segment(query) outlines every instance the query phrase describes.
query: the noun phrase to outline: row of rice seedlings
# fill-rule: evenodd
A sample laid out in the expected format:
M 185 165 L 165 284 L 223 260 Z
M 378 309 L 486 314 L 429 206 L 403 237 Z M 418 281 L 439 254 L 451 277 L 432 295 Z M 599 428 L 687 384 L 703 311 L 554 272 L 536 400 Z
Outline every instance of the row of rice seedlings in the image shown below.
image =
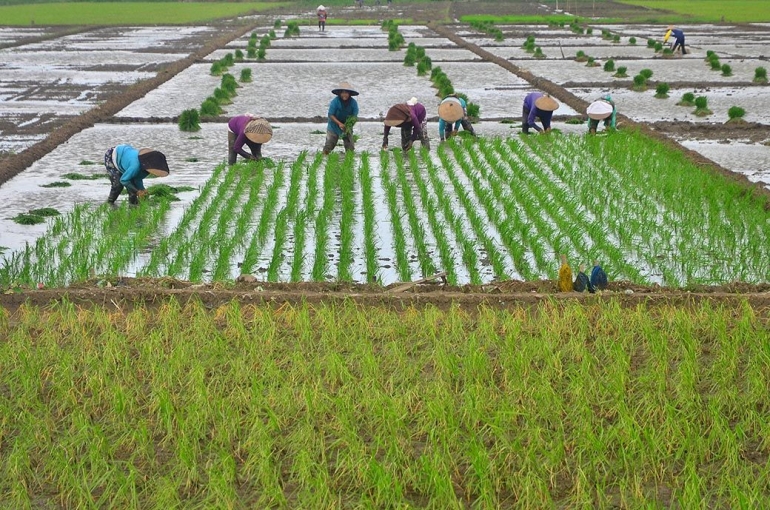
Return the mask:
M 338 266 L 338 279 L 341 281 L 352 281 L 351 267 L 353 260 L 353 241 L 354 237 L 353 230 L 353 225 L 356 223 L 355 218 L 355 168 L 354 170 L 355 158 L 353 152 L 345 152 L 345 158 L 340 173 L 340 193 L 341 199 L 339 259 Z
M 483 208 L 479 197 L 472 198 L 468 187 L 469 183 L 474 190 L 479 189 L 478 183 L 474 186 L 473 182 L 462 182 L 455 169 L 459 164 L 465 176 L 469 181 L 473 179 L 473 171 L 468 162 L 463 159 L 456 160 L 458 165 L 453 164 L 449 156 L 449 146 L 454 147 L 455 143 L 439 146 L 438 155 L 450 181 L 455 194 L 459 199 L 466 217 L 477 240 L 482 244 L 487 258 L 490 262 L 497 278 L 504 278 L 512 276 L 506 268 L 514 268 L 513 262 L 507 265 L 498 247 L 502 245 L 499 234 L 489 228 L 490 222 L 489 216 L 483 217 L 478 211 Z
M 363 235 L 366 278 L 367 282 L 377 282 L 381 280 L 377 261 L 377 256 L 378 252 L 375 240 L 377 228 L 377 224 L 375 216 L 373 184 L 370 168 L 369 153 L 361 154 L 358 172 L 358 176 L 360 184 L 363 219 Z
M 274 229 L 275 235 L 273 250 L 267 272 L 267 280 L 272 281 L 279 281 L 279 270 L 281 265 L 287 257 L 285 244 L 290 221 L 299 222 L 299 199 L 302 188 L 302 182 L 304 178 L 305 162 L 308 153 L 303 150 L 292 164 L 290 170 L 290 179 L 284 208 L 277 215 Z M 295 244 L 293 249 L 301 252 L 303 246 Z
M 403 36 L 398 29 L 398 23 L 391 19 L 384 21 L 381 28 L 388 31 L 388 47 L 389 51 L 398 51 L 405 44 L 405 40 Z
M 437 214 L 439 210 L 435 199 L 429 192 L 426 182 L 423 178 L 423 170 L 418 163 L 417 157 L 414 151 L 409 151 L 409 168 L 411 171 L 411 177 L 417 188 L 419 194 L 422 210 L 427 217 L 432 237 L 435 241 L 441 263 L 442 268 L 446 273 L 446 277 L 450 284 L 454 285 L 458 283 L 457 265 L 447 238 L 446 225 L 439 221 Z
M 259 256 L 267 247 L 269 235 L 271 230 L 275 225 L 275 216 L 279 201 L 279 194 L 284 185 L 285 171 L 286 163 L 282 161 L 274 171 L 271 171 L 273 180 L 265 193 L 265 197 L 263 205 L 256 229 L 245 251 L 241 267 L 241 273 L 246 274 L 251 274 L 254 272 Z M 254 189 L 254 192 L 260 193 L 260 189 Z
M 303 280 L 305 275 L 304 268 L 306 256 L 305 249 L 306 245 L 305 241 L 311 218 L 315 217 L 316 203 L 318 195 L 318 170 L 321 164 L 325 159 L 322 153 L 318 152 L 309 167 L 307 175 L 304 208 L 297 213 L 293 234 L 294 240 L 294 248 L 291 269 L 291 281 L 297 282 Z
M 202 207 L 208 204 L 214 189 L 226 167 L 224 163 L 216 167 L 202 188 L 200 193 L 185 210 L 178 224 L 171 227 L 167 235 L 162 236 L 157 246 L 152 250 L 149 260 L 139 273 L 145 276 L 159 277 L 165 275 L 164 271 L 172 255 L 177 253 L 177 248 L 198 226 L 195 222 Z M 174 260 L 179 257 L 174 256 Z
M 257 506 L 333 507 L 340 501 L 375 508 L 406 507 L 424 498 L 437 507 L 646 507 L 762 507 L 770 495 L 766 462 L 770 424 L 767 415 L 770 355 L 766 314 L 748 306 L 722 307 L 705 302 L 689 307 L 624 307 L 614 301 L 585 304 L 545 301 L 532 310 L 478 308 L 472 315 L 457 307 L 412 309 L 401 312 L 346 303 L 320 306 L 244 307 L 234 300 L 212 312 L 195 300 L 183 306 L 173 300 L 149 310 L 139 306 L 124 315 L 101 308 L 82 309 L 66 301 L 47 308 L 23 306 L 13 316 L 0 308 L 0 327 L 7 335 L 0 347 L 0 386 L 6 389 L 3 435 L 6 446 L 0 464 L 0 491 L 10 507 L 46 506 L 131 508 L 239 506 L 245 499 Z
M 323 200 L 321 209 L 315 219 L 315 236 L 314 261 L 312 269 L 312 280 L 317 281 L 325 281 L 327 277 L 327 270 L 332 254 L 328 253 L 329 245 L 329 228 L 335 208 L 336 198 L 336 184 L 340 179 L 340 167 L 339 154 L 333 153 L 327 156 L 324 172 L 323 183 Z
M 383 152 L 380 158 L 380 176 L 386 195 L 391 225 L 393 245 L 394 243 L 396 273 L 401 281 L 411 281 L 412 277 L 412 271 L 408 260 L 406 248 L 406 233 L 402 221 L 402 216 L 399 209 L 398 202 L 398 189 L 389 169 L 391 152 Z
M 417 263 L 420 269 L 420 273 L 422 277 L 429 276 L 437 272 L 436 268 L 429 251 L 426 241 L 428 237 L 420 217 L 417 212 L 417 208 L 416 201 L 412 192 L 411 185 L 407 179 L 404 160 L 401 152 L 395 151 L 394 155 L 396 172 L 396 177 L 401 193 L 402 198 L 401 203 L 406 210 L 407 219 L 409 223 L 412 243 L 416 251 L 416 255 Z
M 445 221 L 448 223 L 454 236 L 455 242 L 462 253 L 462 261 L 468 272 L 470 284 L 481 284 L 481 277 L 478 266 L 479 262 L 477 252 L 476 240 L 469 223 L 461 212 L 460 205 L 453 201 L 439 174 L 439 167 L 427 156 L 423 160 L 428 172 L 428 178 L 432 187 Z

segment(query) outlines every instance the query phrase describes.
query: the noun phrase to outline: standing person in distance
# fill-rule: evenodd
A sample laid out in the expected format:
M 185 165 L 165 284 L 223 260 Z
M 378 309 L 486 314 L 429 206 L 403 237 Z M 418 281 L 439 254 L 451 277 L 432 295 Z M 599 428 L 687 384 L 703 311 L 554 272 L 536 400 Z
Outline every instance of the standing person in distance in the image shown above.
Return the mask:
M 357 101 L 351 96 L 356 96 L 360 94 L 347 82 L 343 82 L 331 92 L 337 96 L 331 101 L 329 106 L 326 139 L 323 152 L 327 156 L 336 146 L 341 136 L 343 140 L 344 147 L 346 152 L 355 150 L 352 126 L 349 125 L 348 119 L 356 119 L 359 111 Z
M 228 123 L 228 165 L 234 165 L 239 155 L 247 160 L 251 160 L 258 161 L 262 159 L 261 148 L 263 144 L 268 142 L 272 137 L 272 127 L 266 119 L 247 113 L 247 114 L 236 116 L 231 118 Z M 245 151 L 243 147 L 245 145 L 249 147 L 250 153 Z
M 528 135 L 530 127 L 540 133 L 549 133 L 551 130 L 551 121 L 553 113 L 559 106 L 558 102 L 548 95 L 540 92 L 530 92 L 525 98 L 523 102 L 522 117 L 522 132 Z M 536 123 L 536 119 L 540 119 L 543 125 L 541 129 Z
M 111 182 L 111 187 L 107 203 L 116 208 L 115 202 L 125 187 L 128 191 L 128 200 L 130 205 L 137 205 L 140 198 L 144 198 L 147 194 L 142 180 L 151 174 L 162 178 L 169 174 L 169 168 L 164 154 L 159 151 L 147 148 L 137 150 L 129 144 L 121 144 L 107 150 L 104 157 L 104 163 Z
M 319 5 L 317 9 L 318 25 L 320 31 L 325 31 L 325 26 L 328 15 L 325 6 Z

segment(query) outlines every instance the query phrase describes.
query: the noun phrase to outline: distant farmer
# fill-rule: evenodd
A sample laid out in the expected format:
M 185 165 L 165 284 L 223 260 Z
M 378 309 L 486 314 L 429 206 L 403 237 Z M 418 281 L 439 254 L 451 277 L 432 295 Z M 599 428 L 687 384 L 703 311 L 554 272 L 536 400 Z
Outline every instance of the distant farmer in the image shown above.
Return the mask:
M 590 134 L 596 134 L 599 122 L 603 120 L 605 130 L 612 129 L 616 129 L 616 106 L 610 94 L 608 94 L 590 104 L 586 111 L 589 118 L 588 125 Z
M 687 53 L 685 47 L 685 36 L 682 30 L 674 27 L 674 26 L 670 24 L 664 37 L 664 43 L 667 43 L 670 37 L 673 36 L 675 39 L 674 43 L 671 49 L 675 54 L 678 48 L 681 50 L 681 54 L 683 55 Z
M 325 26 L 328 15 L 325 6 L 319 5 L 317 9 L 318 25 L 320 31 L 325 31 Z
M 549 133 L 551 130 L 551 121 L 553 113 L 559 106 L 558 102 L 549 96 L 540 92 L 532 92 L 527 95 L 523 101 L 522 120 L 522 130 L 524 134 L 528 134 L 530 127 L 541 133 Z M 542 129 L 535 123 L 538 117 L 543 125 Z
M 347 82 L 343 82 L 331 92 L 337 96 L 330 103 L 328 111 L 327 133 L 326 140 L 323 150 L 324 155 L 328 155 L 336 146 L 341 136 L 346 151 L 354 151 L 353 126 L 357 118 L 359 111 L 357 101 L 351 96 L 356 96 L 360 94 Z
M 231 166 L 236 163 L 237 157 L 239 155 L 247 160 L 259 161 L 262 157 L 261 150 L 262 144 L 267 143 L 272 137 L 272 127 L 266 119 L 250 114 L 236 116 L 231 118 L 228 123 L 228 162 Z M 245 145 L 249 147 L 250 153 L 245 151 L 243 147 Z
M 430 149 L 427 131 L 426 119 L 427 115 L 425 107 L 419 103 L 416 97 L 413 97 L 405 103 L 398 104 L 391 107 L 386 114 L 384 121 L 385 126 L 384 130 L 382 150 L 388 150 L 388 140 L 391 127 L 401 127 L 401 146 L 404 152 L 408 151 L 416 140 L 420 140 L 423 148 Z
M 130 205 L 137 205 L 139 200 L 148 194 L 142 180 L 152 174 L 159 177 L 164 177 L 170 174 L 165 155 L 158 151 L 147 148 L 138 150 L 127 144 L 122 144 L 107 150 L 104 159 L 104 163 L 111 182 L 111 189 L 107 201 L 114 208 L 115 202 L 125 187 L 128 191 L 128 200 Z
M 475 136 L 475 133 L 467 114 L 467 105 L 466 100 L 456 94 L 450 94 L 441 102 L 438 108 L 439 122 L 439 135 L 442 142 L 457 134 L 461 126 L 472 135 Z

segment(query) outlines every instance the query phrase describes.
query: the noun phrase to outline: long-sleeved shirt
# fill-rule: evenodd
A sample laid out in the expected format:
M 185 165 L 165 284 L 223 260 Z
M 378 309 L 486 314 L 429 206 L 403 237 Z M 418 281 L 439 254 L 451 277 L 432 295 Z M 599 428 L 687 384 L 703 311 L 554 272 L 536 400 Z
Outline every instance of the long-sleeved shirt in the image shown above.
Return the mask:
M 231 118 L 228 123 L 228 129 L 236 135 L 236 138 L 233 145 L 233 150 L 244 158 L 249 159 L 253 156 L 244 150 L 243 147 L 247 140 L 245 133 L 246 126 L 254 117 L 247 115 L 240 115 Z
M 524 112 L 527 112 L 527 117 L 526 122 L 528 126 L 539 130 L 539 128 L 535 122 L 536 117 L 540 119 L 543 125 L 543 129 L 548 129 L 550 128 L 553 111 L 546 111 L 538 109 L 535 105 L 536 100 L 545 95 L 539 92 L 532 92 L 527 95 L 524 100 L 523 105 Z
M 340 136 L 343 134 L 342 129 L 330 118 L 333 116 L 338 120 L 344 124 L 348 117 L 357 117 L 359 112 L 357 101 L 351 96 L 347 101 L 343 101 L 338 95 L 330 103 L 328 113 L 327 131 L 331 131 Z
M 149 173 L 141 167 L 139 159 L 139 151 L 130 145 L 126 144 L 122 144 L 115 147 L 113 154 L 113 159 L 116 166 L 122 174 L 120 180 L 123 185 L 133 192 L 140 190 L 144 190 L 143 179 L 147 177 Z
M 393 107 L 397 108 L 405 112 L 408 111 L 409 118 L 404 122 L 410 122 L 412 129 L 411 140 L 415 141 L 422 138 L 422 125 L 427 115 L 425 107 L 419 103 L 414 104 L 416 105 L 411 106 L 404 104 L 400 104 Z M 383 146 L 388 146 L 388 139 L 391 128 L 391 126 L 386 125 L 384 129 Z
M 439 117 L 438 130 L 441 137 L 445 132 L 447 122 L 440 118 Z M 467 105 L 465 100 L 461 97 L 457 97 L 457 99 L 460 103 L 463 109 L 464 115 L 467 115 Z M 453 129 L 455 131 L 459 130 L 462 124 L 462 119 L 461 119 L 454 122 Z

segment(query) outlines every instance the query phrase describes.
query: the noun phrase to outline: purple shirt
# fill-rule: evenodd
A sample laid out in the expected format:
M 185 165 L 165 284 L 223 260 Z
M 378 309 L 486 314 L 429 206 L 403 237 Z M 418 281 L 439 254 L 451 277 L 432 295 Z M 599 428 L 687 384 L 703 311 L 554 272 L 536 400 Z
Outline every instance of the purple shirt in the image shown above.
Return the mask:
M 252 155 L 243 150 L 243 145 L 246 143 L 247 139 L 244 132 L 246 125 L 255 118 L 247 115 L 239 115 L 241 116 L 236 116 L 230 119 L 228 123 L 228 130 L 237 135 L 233 147 L 233 151 L 245 158 L 248 159 L 252 157 Z
M 413 128 L 411 140 L 415 141 L 422 138 L 422 124 L 426 117 L 427 113 L 425 108 L 421 103 L 416 103 L 414 106 L 406 105 L 410 112 L 410 121 Z M 387 142 L 391 127 L 386 125 L 384 129 L 384 141 L 383 145 L 387 145 Z M 399 127 L 403 127 L 403 125 Z
M 523 104 L 523 108 L 524 112 L 527 116 L 526 122 L 529 127 L 538 128 L 535 122 L 535 118 L 540 118 L 544 129 L 550 128 L 551 120 L 553 112 L 540 110 L 535 106 L 535 101 L 545 95 L 540 92 L 532 92 L 525 97 Z

